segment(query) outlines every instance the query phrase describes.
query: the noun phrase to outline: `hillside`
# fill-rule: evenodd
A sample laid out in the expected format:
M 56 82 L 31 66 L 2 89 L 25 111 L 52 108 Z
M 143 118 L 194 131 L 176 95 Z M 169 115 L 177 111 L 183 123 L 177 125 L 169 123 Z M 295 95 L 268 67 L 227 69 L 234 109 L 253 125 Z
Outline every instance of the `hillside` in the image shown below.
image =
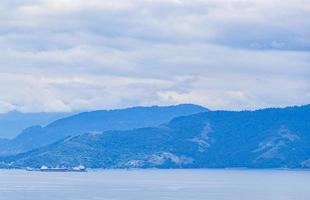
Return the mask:
M 44 126 L 54 121 L 74 114 L 75 113 L 56 113 L 58 112 L 52 113 L 23 113 L 15 111 L 11 111 L 13 112 L 4 113 L 0 114 L 0 138 L 14 138 L 26 128 L 35 125 L 39 125 Z
M 161 168 L 217 168 L 236 167 L 259 168 L 310 168 L 310 105 L 298 107 L 292 107 L 281 109 L 267 109 L 255 111 L 230 112 L 226 111 L 212 111 L 176 118 L 167 124 L 152 128 L 145 128 L 123 131 L 108 131 L 101 134 L 90 133 L 66 138 L 51 145 L 22 154 L 6 158 L 3 167 L 38 167 L 42 165 L 53 166 L 74 166 L 80 164 L 93 168 L 148 168 L 152 167 Z
M 85 112 L 58 120 L 49 124 L 45 127 L 37 126 L 33 126 L 26 129 L 19 135 L 15 138 L 2 144 L 0 142 L 0 155 L 11 155 L 24 152 L 43 146 L 47 145 L 69 136 L 79 135 L 85 133 L 99 133 L 110 130 L 123 130 L 153 126 L 157 126 L 163 123 L 165 123 L 176 117 L 186 115 L 207 111 L 207 109 L 197 105 L 187 104 L 181 104 L 183 105 L 171 106 L 166 106 L 162 107 L 158 106 L 146 107 L 138 107 L 115 110 L 102 110 L 90 112 Z

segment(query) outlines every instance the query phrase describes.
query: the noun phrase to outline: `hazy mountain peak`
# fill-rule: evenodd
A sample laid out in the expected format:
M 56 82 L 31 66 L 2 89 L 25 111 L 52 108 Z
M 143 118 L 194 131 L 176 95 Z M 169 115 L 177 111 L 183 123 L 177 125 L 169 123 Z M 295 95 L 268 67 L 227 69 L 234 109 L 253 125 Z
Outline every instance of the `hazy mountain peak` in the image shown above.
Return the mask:
M 109 130 L 125 130 L 129 129 L 154 126 L 158 126 L 163 123 L 167 123 L 175 117 L 194 114 L 207 111 L 209 110 L 204 107 L 192 104 L 181 104 L 183 105 L 167 106 L 134 107 L 122 109 L 110 110 L 100 110 L 84 112 L 60 119 L 53 122 L 44 127 L 37 126 L 33 126 L 24 130 L 23 132 L 14 139 L 8 142 L 8 144 L 0 146 L 0 154 L 1 156 L 1 151 L 8 155 L 10 151 L 15 152 L 23 152 L 38 147 L 46 145 L 68 136 L 79 135 L 85 133 L 100 133 Z

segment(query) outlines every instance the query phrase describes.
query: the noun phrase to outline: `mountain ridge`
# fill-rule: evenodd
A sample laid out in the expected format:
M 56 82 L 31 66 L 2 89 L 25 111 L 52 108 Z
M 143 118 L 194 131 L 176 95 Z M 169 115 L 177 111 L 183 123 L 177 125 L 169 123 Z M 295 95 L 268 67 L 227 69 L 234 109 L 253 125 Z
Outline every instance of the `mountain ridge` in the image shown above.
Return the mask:
M 168 123 L 155 127 L 132 129 L 133 130 L 106 131 L 102 133 L 90 133 L 66 138 L 55 143 L 29 152 L 6 158 L 3 162 L 6 167 L 22 168 L 27 166 L 38 167 L 45 165 L 53 167 L 60 166 L 72 166 L 82 164 L 91 168 L 229 168 L 233 167 L 258 168 L 310 168 L 310 105 L 275 109 L 268 109 L 253 111 L 212 111 L 174 118 Z
M 17 111 L 11 111 L 7 113 L 1 113 L 0 116 L 0 128 L 1 126 L 0 138 L 7 139 L 16 137 L 21 131 L 30 126 L 36 125 L 40 125 L 44 126 L 58 119 L 74 114 L 74 112 L 48 112 L 28 113 L 24 113 Z
M 132 107 L 132 108 L 109 110 L 100 110 L 88 112 L 84 112 L 60 119 L 53 122 L 44 127 L 40 126 L 32 126 L 27 128 L 15 138 L 6 142 L 0 146 L 0 155 L 5 156 L 25 152 L 38 147 L 50 144 L 68 136 L 78 135 L 89 132 L 100 132 L 110 130 L 122 130 L 152 126 L 156 126 L 169 121 L 175 117 L 185 115 L 208 111 L 209 110 L 204 107 L 192 104 L 179 104 L 181 105 L 169 106 Z

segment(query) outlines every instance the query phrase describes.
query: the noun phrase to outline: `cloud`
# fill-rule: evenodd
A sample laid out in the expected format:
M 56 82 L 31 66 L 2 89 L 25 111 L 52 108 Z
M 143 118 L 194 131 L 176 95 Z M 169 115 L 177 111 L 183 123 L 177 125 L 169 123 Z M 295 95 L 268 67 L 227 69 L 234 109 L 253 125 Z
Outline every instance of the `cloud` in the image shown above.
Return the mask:
M 310 103 L 310 25 L 307 20 L 310 16 L 310 4 L 308 0 L 263 1 L 255 0 L 246 1 L 240 0 L 162 0 L 158 1 L 146 0 L 107 1 L 103 0 L 42 0 L 6 1 L 0 2 L 0 93 L 0 112 L 17 109 L 25 112 L 50 111 L 64 111 L 122 107 L 135 105 L 170 104 L 189 102 L 201 104 L 213 109 L 252 109 L 263 107 Z

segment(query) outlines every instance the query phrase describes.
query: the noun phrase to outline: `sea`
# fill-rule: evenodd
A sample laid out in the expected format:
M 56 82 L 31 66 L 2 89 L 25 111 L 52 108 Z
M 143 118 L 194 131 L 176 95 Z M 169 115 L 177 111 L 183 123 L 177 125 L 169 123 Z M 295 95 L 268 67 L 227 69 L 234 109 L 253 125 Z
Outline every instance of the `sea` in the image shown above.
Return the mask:
M 162 170 L 158 169 L 138 170 L 140 169 L 124 170 L 112 170 L 90 170 L 87 172 L 47 172 L 16 170 L 0 170 L 0 200 L 310 200 L 310 171 L 296 170 L 259 170 L 237 169 L 182 169 L 178 170 L 172 169 Z

